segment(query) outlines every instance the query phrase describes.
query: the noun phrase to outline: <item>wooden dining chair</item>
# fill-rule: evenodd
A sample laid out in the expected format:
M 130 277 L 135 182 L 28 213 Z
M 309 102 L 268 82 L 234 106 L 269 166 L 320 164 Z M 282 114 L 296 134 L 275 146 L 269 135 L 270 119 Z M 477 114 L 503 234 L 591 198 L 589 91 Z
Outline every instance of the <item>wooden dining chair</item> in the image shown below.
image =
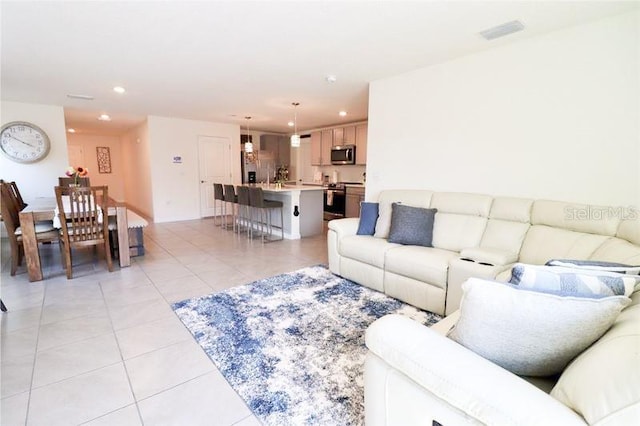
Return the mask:
M 108 209 L 107 205 L 108 195 L 108 186 L 80 187 L 56 186 L 55 191 L 61 228 L 60 241 L 64 259 L 67 278 L 72 279 L 72 249 L 90 246 L 102 246 L 106 260 L 109 272 L 113 272 L 113 266 L 110 248 L 108 225 Z
M 15 181 L 8 182 L 1 179 L 0 178 L 0 183 L 5 183 L 9 185 L 9 189 L 10 189 L 18 207 L 19 211 L 23 210 L 28 204 L 25 203 L 23 199 Z
M 5 225 L 10 246 L 11 262 L 11 276 L 15 276 L 18 266 L 22 265 L 22 260 L 24 256 L 24 247 L 22 241 L 22 232 L 20 227 L 19 218 L 18 202 L 14 197 L 13 193 L 9 183 L 0 182 L 1 211 L 3 221 Z M 36 239 L 38 243 L 43 242 L 53 242 L 59 240 L 59 232 L 54 227 L 51 221 L 39 222 L 35 224 Z
M 73 177 L 60 177 L 58 178 L 59 182 L 59 186 L 68 186 L 71 184 L 75 184 L 75 178 Z M 80 186 L 85 187 L 91 186 L 90 185 L 90 178 L 88 177 L 79 177 L 77 182 Z

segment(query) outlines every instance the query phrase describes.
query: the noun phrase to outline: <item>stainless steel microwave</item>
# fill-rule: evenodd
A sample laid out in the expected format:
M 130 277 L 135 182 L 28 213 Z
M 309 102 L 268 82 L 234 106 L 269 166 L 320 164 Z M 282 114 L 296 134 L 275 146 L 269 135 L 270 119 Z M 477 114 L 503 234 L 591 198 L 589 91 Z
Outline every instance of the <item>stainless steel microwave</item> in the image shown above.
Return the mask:
M 355 145 L 345 145 L 341 146 L 333 146 L 331 149 L 331 165 L 340 165 L 355 164 Z

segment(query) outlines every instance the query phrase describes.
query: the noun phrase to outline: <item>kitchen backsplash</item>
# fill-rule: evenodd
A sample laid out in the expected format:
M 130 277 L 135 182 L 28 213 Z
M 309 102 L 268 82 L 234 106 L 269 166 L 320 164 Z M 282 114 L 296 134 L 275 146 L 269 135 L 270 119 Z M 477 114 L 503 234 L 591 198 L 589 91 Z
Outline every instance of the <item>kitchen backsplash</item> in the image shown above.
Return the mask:
M 341 166 L 314 166 L 314 172 L 321 172 L 323 176 L 328 174 L 330 183 L 332 180 L 334 171 L 337 172 L 337 177 L 339 182 L 363 182 L 363 175 L 366 171 L 366 166 L 358 165 L 343 165 Z

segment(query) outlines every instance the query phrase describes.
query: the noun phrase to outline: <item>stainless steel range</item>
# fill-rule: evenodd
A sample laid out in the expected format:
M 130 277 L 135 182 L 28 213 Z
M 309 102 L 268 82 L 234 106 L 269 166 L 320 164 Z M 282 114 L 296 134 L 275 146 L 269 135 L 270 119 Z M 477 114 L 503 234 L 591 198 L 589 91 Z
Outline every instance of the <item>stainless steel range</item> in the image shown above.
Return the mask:
M 345 183 L 330 183 L 324 187 L 324 220 L 328 221 L 333 219 L 345 217 L 346 199 Z

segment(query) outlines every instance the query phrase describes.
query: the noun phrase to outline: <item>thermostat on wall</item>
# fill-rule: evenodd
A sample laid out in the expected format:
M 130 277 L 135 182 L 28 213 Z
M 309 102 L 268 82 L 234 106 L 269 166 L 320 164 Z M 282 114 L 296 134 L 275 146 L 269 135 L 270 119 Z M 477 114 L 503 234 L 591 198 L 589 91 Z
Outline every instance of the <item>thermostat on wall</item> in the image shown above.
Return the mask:
M 173 159 L 173 163 L 176 164 L 181 164 L 182 162 L 182 157 L 180 156 L 173 156 L 172 159 Z

